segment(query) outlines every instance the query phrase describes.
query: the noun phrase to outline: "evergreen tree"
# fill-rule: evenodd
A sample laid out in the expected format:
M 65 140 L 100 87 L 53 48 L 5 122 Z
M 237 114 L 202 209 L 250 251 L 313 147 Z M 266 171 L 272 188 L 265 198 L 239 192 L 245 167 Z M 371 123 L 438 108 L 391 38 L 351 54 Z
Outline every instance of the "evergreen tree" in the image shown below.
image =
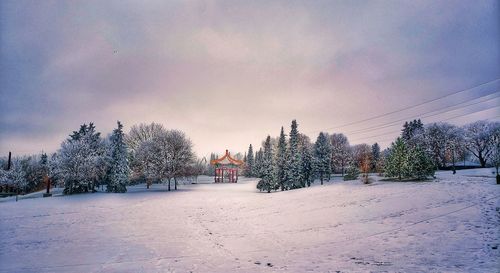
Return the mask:
M 398 137 L 392 144 L 386 161 L 385 172 L 386 177 L 396 177 L 400 180 L 409 178 L 424 179 L 429 176 L 434 176 L 434 166 L 431 159 L 419 145 L 409 146 L 402 138 Z
M 127 147 L 124 141 L 123 125 L 118 121 L 117 124 L 118 128 L 114 129 L 112 134 L 110 138 L 111 142 L 110 147 L 111 162 L 109 171 L 110 175 L 109 182 L 107 186 L 107 191 L 110 192 L 123 193 L 127 191 L 126 186 L 128 184 L 130 171 L 128 163 L 128 156 Z
M 408 156 L 410 177 L 421 180 L 425 179 L 429 176 L 433 176 L 435 171 L 434 165 L 431 159 L 419 145 L 412 147 L 410 147 Z
M 254 164 L 255 166 L 254 158 L 254 154 L 252 144 L 250 144 L 248 149 L 246 167 L 246 176 L 248 177 L 252 177 L 255 175 L 254 172 Z
M 389 151 L 389 155 L 387 159 L 385 171 L 385 175 L 389 177 L 396 177 L 400 180 L 405 177 L 409 175 L 408 160 L 408 148 L 406 144 L 402 138 L 398 137 L 395 142 L 392 143 Z
M 424 128 L 423 124 L 419 118 L 418 120 L 414 120 L 409 122 L 405 122 L 405 123 L 402 130 L 401 136 L 407 145 L 413 146 L 419 144 L 417 145 L 422 145 L 424 140 Z
M 312 154 L 310 145 L 309 145 L 305 143 L 301 145 L 302 165 L 302 170 L 304 178 L 304 180 L 307 184 L 308 188 L 310 186 L 314 179 L 313 170 L 313 156 Z
M 380 147 L 378 143 L 374 143 L 371 148 L 372 148 L 372 170 L 376 170 L 376 168 L 378 164 L 380 157 Z
M 261 169 L 260 169 L 262 181 L 261 185 L 263 188 L 261 189 L 268 192 L 268 194 L 271 190 L 275 190 L 279 187 L 276 182 L 273 166 L 273 156 L 270 136 L 267 136 L 264 146 L 263 156 L 262 160 Z
M 303 178 L 301 156 L 299 151 L 298 126 L 296 120 L 292 120 L 289 142 L 287 153 L 286 176 L 286 184 L 285 189 L 293 189 L 302 187 L 303 183 Z
M 276 169 L 277 180 L 280 187 L 282 191 L 285 189 L 286 177 L 285 171 L 286 163 L 286 152 L 287 154 L 286 140 L 283 127 L 281 127 L 280 137 L 279 138 L 277 151 L 276 158 Z
M 256 152 L 254 168 L 253 172 L 253 176 L 255 177 L 262 178 L 262 164 L 263 152 L 261 147 L 259 150 L 259 151 Z
M 322 186 L 325 179 L 329 179 L 331 172 L 331 149 L 329 140 L 325 133 L 320 132 L 314 146 L 314 167 L 315 171 L 321 182 Z

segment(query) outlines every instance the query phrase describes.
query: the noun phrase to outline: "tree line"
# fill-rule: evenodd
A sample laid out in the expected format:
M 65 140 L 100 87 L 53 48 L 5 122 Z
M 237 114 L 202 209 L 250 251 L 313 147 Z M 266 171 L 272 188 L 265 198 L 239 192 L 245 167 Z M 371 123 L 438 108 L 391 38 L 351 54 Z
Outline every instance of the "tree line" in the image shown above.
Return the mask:
M 285 135 L 283 126 L 279 136 L 274 138 L 268 135 L 257 150 L 250 144 L 244 159 L 245 164 L 244 175 L 261 178 L 257 186 L 260 191 L 288 190 L 310 186 L 317 179 L 321 184 L 330 180 L 332 173 L 340 173 L 345 180 L 357 179 L 361 173 L 364 183 L 369 183 L 368 173 L 375 172 L 390 178 L 401 180 L 408 179 L 413 180 L 431 178 L 436 170 L 450 168 L 454 173 L 458 160 L 475 159 L 481 167 L 496 166 L 498 175 L 500 143 L 500 122 L 477 121 L 460 127 L 447 123 L 432 123 L 425 125 L 419 120 L 408 121 L 404 124 L 399 137 L 388 148 L 381 150 L 379 143 L 350 145 L 348 138 L 342 133 L 329 134 L 321 131 L 313 144 L 306 134 L 299 133 L 297 121 L 293 120 L 291 124 L 289 135 Z
M 155 123 L 147 124 L 142 123 L 132 126 L 128 134 L 123 133 L 123 125 L 118 121 L 117 126 L 109 136 L 103 138 L 93 123 L 81 125 L 77 131 L 73 131 L 62 143 L 58 151 L 49 156 L 45 154 L 17 157 L 13 158 L 11 168 L 7 170 L 7 158 L 0 158 L 0 185 L 4 188 L 9 187 L 24 193 L 42 189 L 45 178 L 50 178 L 53 183 L 64 187 L 64 193 L 68 194 L 88 192 L 94 192 L 100 187 L 106 186 L 106 191 L 122 193 L 127 191 L 127 185 L 145 182 L 148 188 L 153 183 L 167 183 L 168 190 L 171 190 L 171 182 L 177 190 L 178 178 L 198 175 L 203 171 L 203 167 L 195 160 L 191 141 L 182 131 L 165 129 L 163 125 Z

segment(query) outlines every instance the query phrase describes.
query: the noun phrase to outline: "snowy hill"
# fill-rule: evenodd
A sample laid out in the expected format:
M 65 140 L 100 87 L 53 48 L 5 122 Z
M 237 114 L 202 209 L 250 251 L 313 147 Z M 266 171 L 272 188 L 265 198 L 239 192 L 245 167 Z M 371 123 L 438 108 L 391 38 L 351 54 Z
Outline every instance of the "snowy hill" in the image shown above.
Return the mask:
M 102 193 L 27 199 L 16 202 L 12 199 L 0 203 L 0 272 L 269 272 L 383 272 L 387 271 L 420 272 L 436 271 L 461 272 L 494 272 L 498 270 L 499 252 L 499 208 L 500 186 L 496 185 L 491 169 L 459 171 L 455 176 L 448 172 L 438 172 L 435 182 L 378 182 L 366 186 L 357 181 L 337 181 L 298 190 L 268 194 L 255 191 L 256 180 L 243 179 L 237 184 L 206 184 L 184 185 L 178 192 L 167 192 L 164 185 L 155 185 L 148 191 L 141 185 L 130 187 L 127 194 L 110 194 Z

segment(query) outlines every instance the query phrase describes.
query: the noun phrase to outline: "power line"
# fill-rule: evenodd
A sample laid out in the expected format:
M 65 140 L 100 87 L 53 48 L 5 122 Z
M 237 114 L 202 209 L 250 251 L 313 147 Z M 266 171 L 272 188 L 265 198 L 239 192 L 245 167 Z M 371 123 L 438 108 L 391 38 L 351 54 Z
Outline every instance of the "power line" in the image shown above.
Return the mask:
M 445 113 L 454 111 L 481 103 L 487 102 L 500 97 L 500 95 L 495 96 L 495 97 L 480 101 L 479 102 L 469 103 L 470 101 L 460 103 L 437 110 L 435 110 L 423 115 L 417 115 L 400 119 L 395 121 L 390 122 L 379 125 L 356 130 L 350 132 L 346 132 L 346 134 L 360 134 L 372 131 L 375 131 L 380 129 L 394 126 L 399 124 L 399 122 L 404 121 L 415 118 L 427 118 L 433 116 L 439 115 Z M 471 100 L 477 100 L 475 99 L 486 97 L 500 92 L 496 92 L 490 94 L 473 99 Z M 468 103 L 470 104 L 458 107 L 455 106 Z M 454 109 L 444 110 L 451 107 L 455 107 Z M 431 114 L 434 112 L 438 112 L 439 113 Z
M 498 79 L 491 80 L 472 87 L 471 87 L 447 94 L 431 100 L 426 101 L 421 103 L 406 107 L 393 111 L 389 112 L 369 118 L 352 122 L 337 126 L 331 127 L 324 130 L 329 130 L 337 128 L 341 128 L 360 123 L 372 120 L 379 118 L 397 113 L 411 109 L 413 109 L 426 104 L 440 100 L 447 97 L 451 96 L 471 90 L 500 80 L 500 78 L 496 78 Z
M 481 112 L 500 107 L 500 105 L 498 105 L 496 106 L 491 107 L 484 109 L 483 109 L 469 113 L 459 115 L 449 118 L 437 121 L 433 121 L 436 122 L 441 122 L 450 120 L 461 117 L 470 115 Z M 363 137 L 355 139 L 352 141 L 357 141 L 366 139 L 371 138 L 379 137 L 381 136 L 390 135 L 401 132 L 401 130 L 397 130 L 399 131 L 393 131 L 381 134 Z

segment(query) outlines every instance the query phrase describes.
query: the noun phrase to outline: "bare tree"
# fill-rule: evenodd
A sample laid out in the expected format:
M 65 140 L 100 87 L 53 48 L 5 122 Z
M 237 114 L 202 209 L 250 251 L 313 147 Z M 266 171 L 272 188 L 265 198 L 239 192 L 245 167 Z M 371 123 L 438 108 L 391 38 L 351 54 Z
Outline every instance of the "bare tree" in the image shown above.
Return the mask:
M 181 131 L 177 130 L 169 130 L 166 135 L 167 147 L 166 159 L 167 165 L 166 167 L 167 169 L 166 173 L 170 189 L 170 181 L 172 177 L 174 180 L 174 189 L 177 190 L 177 178 L 181 177 L 185 171 L 193 162 L 195 157 L 192 151 L 192 143 L 190 139 Z
M 154 122 L 150 124 L 142 123 L 132 126 L 129 132 L 126 136 L 125 139 L 128 149 L 133 152 L 137 152 L 136 151 L 143 142 L 150 140 L 165 133 L 166 129 L 160 124 Z
M 464 126 L 464 130 L 465 146 L 469 152 L 471 152 L 474 156 L 478 158 L 481 167 L 485 167 L 489 158 L 494 151 L 495 145 L 495 141 L 493 132 L 500 126 L 500 122 L 477 121 L 477 122 L 472 123 Z
M 348 164 L 351 156 L 351 149 L 347 138 L 344 134 L 340 133 L 341 134 L 332 134 L 330 138 L 332 150 L 332 167 L 336 170 L 341 170 L 343 177 L 344 175 L 345 168 Z
M 367 144 L 360 144 L 353 146 L 352 151 L 353 149 L 353 157 L 355 165 L 360 169 L 363 174 L 363 180 L 364 184 L 369 182 L 368 178 L 368 174 L 371 168 L 373 159 L 371 146 Z

